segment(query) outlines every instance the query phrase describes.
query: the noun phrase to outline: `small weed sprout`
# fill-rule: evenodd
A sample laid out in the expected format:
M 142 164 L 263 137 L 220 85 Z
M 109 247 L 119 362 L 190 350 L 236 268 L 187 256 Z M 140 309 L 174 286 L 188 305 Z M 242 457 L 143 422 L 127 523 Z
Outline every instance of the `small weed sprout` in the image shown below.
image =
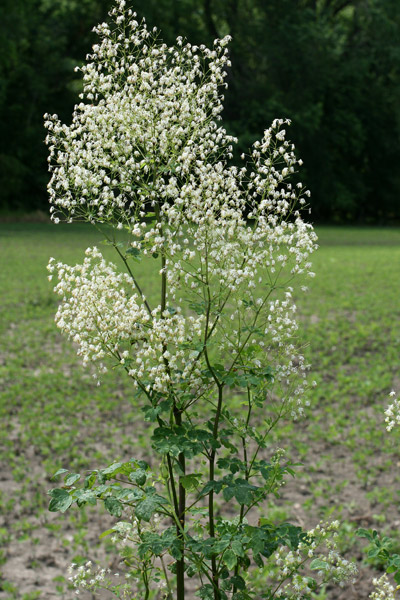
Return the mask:
M 94 28 L 100 39 L 82 69 L 84 89 L 70 125 L 63 124 L 56 115 L 45 115 L 49 152 L 51 216 L 54 222 L 84 220 L 96 226 L 115 249 L 119 266 L 107 261 L 96 247 L 88 248 L 83 263 L 72 267 L 52 259 L 47 267 L 61 301 L 55 319 L 60 330 L 75 342 L 84 364 L 95 363 L 99 380 L 111 366 L 126 371 L 140 401 L 144 419 L 152 424 L 149 460 L 121 460 L 84 476 L 61 469 L 65 486 L 51 490 L 50 510 L 65 512 L 74 502 L 79 506 L 101 502 L 119 523 L 107 533 L 113 538 L 125 569 L 124 577 L 87 565 L 71 570 L 76 590 L 106 588 L 119 598 L 157 598 L 161 586 L 165 598 L 185 599 L 186 581 L 202 600 L 244 600 L 252 598 L 309 598 L 321 583 L 345 581 L 354 575 L 355 567 L 338 556 L 332 542 L 336 525 L 319 526 L 309 533 L 290 523 L 276 524 L 261 514 L 264 501 L 279 490 L 296 465 L 269 446 L 269 434 L 281 419 L 301 417 L 307 404 L 308 370 L 297 336 L 293 287 L 303 288 L 303 278 L 313 276 L 309 255 L 317 248 L 315 231 L 301 216 L 310 194 L 301 183 L 292 184 L 290 179 L 301 164 L 285 134 L 290 121 L 277 118 L 238 166 L 230 166 L 235 140 L 220 124 L 230 37 L 215 41 L 212 49 L 193 46 L 179 37 L 171 48 L 120 0 L 110 12 L 110 21 Z M 138 259 L 159 270 L 159 295 L 156 300 L 134 273 Z M 265 573 L 261 589 L 253 589 L 253 574 L 258 569 Z M 315 577 L 302 573 L 308 564 Z

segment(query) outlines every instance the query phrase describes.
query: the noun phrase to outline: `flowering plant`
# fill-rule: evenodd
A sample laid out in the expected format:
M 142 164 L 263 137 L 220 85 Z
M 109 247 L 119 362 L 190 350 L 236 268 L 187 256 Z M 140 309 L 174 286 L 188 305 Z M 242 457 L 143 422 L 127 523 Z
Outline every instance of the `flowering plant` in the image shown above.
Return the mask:
M 374 590 L 369 597 L 372 600 L 395 600 L 396 596 L 396 591 L 400 589 L 400 555 L 394 551 L 394 540 L 386 536 L 382 536 L 377 530 L 361 528 L 355 533 L 360 537 L 365 538 L 368 542 L 366 549 L 368 559 L 373 560 L 378 560 L 386 572 L 381 577 L 373 579 Z M 386 426 L 386 430 L 390 433 L 394 427 L 400 425 L 400 404 L 395 389 L 388 393 L 391 403 L 384 412 Z M 387 574 L 392 574 L 396 587 L 390 581 Z
M 78 568 L 72 578 L 76 585 L 93 590 L 102 585 L 121 598 L 156 598 L 158 582 L 165 586 L 165 598 L 184 599 L 188 580 L 202 599 L 308 598 L 319 582 L 342 581 L 354 574 L 354 566 L 341 559 L 334 549 L 333 531 L 337 525 L 321 526 L 308 533 L 289 523 L 277 524 L 262 516 L 257 522 L 255 512 L 271 494 L 277 495 L 286 475 L 295 472 L 281 449 L 268 449 L 268 435 L 282 418 L 302 416 L 306 401 L 308 366 L 299 349 L 292 286 L 297 277 L 313 276 L 309 257 L 316 247 L 316 234 L 300 215 L 309 193 L 300 182 L 294 186 L 289 179 L 301 163 L 286 138 L 287 121 L 277 119 L 243 159 L 243 167 L 230 166 L 235 139 L 219 124 L 228 59 L 228 37 L 215 41 L 213 49 L 193 46 L 180 39 L 170 48 L 120 0 L 110 14 L 111 22 L 94 28 L 100 38 L 83 69 L 84 90 L 70 126 L 61 123 L 56 115 L 45 115 L 51 179 L 49 186 L 52 220 L 86 220 L 100 229 L 115 250 L 122 269 L 106 261 L 97 248 L 88 248 L 83 263 L 72 267 L 51 259 L 48 268 L 61 299 L 56 318 L 57 326 L 74 341 L 84 363 L 95 362 L 99 378 L 113 365 L 126 371 L 143 402 L 144 419 L 152 424 L 151 443 L 155 458 L 120 460 L 105 468 L 89 472 L 79 488 L 80 475 L 61 469 L 65 486 L 51 490 L 50 510 L 66 511 L 74 502 L 79 506 L 101 502 L 119 521 L 110 532 L 129 571 L 123 585 L 104 570 L 92 572 L 91 565 Z M 135 272 L 135 261 L 159 261 L 159 302 L 151 301 Z M 264 588 L 259 594 L 252 586 L 251 567 L 267 570 Z M 308 560 L 316 578 L 301 573 Z

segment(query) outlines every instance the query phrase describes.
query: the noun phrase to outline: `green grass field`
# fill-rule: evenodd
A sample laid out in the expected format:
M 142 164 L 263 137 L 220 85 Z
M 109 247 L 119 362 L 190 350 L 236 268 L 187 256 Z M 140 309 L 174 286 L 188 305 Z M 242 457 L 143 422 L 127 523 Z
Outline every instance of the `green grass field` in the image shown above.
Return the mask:
M 71 344 L 60 336 L 53 321 L 57 300 L 47 279 L 46 265 L 51 255 L 67 263 L 81 262 L 84 249 L 101 241 L 98 233 L 84 225 L 0 224 L 2 267 L 0 271 L 1 302 L 0 401 L 0 599 L 71 599 L 66 580 L 66 567 L 74 558 L 104 556 L 103 550 L 98 547 L 98 536 L 107 526 L 106 516 L 95 511 L 64 516 L 48 513 L 46 491 L 51 486 L 50 476 L 60 465 L 82 470 L 105 465 L 111 458 L 135 455 L 134 444 L 145 454 L 149 442 L 129 385 L 118 372 L 111 372 L 98 388 L 89 371 L 82 368 Z M 289 481 L 278 504 L 267 509 L 278 518 L 290 518 L 305 526 L 314 524 L 321 518 L 340 518 L 343 522 L 342 550 L 362 561 L 365 556 L 352 532 L 359 526 L 374 527 L 399 538 L 398 493 L 400 489 L 399 433 L 385 431 L 383 412 L 388 403 L 387 393 L 392 389 L 400 390 L 400 229 L 321 228 L 317 229 L 321 245 L 313 260 L 316 278 L 311 281 L 310 291 L 297 297 L 303 339 L 308 345 L 305 352 L 312 365 L 312 377 L 318 382 L 306 420 L 281 427 L 273 442 L 289 449 L 289 455 L 305 464 L 294 481 Z M 332 590 L 320 598 L 367 598 L 374 568 L 364 565 L 356 588 L 342 597 Z M 157 276 L 140 267 L 139 275 L 154 294 Z

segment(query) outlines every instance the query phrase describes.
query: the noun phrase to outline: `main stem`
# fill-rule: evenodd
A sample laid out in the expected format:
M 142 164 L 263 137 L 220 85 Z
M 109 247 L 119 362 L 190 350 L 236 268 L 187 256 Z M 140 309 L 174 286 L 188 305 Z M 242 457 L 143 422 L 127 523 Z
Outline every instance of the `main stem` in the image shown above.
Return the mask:
M 223 384 L 218 383 L 218 403 L 213 429 L 213 438 L 216 440 L 218 436 L 218 427 L 222 408 L 223 394 Z M 209 529 L 210 537 L 214 538 L 215 536 L 214 498 L 214 491 L 210 489 L 208 500 L 209 524 Z M 212 578 L 214 590 L 214 600 L 220 600 L 218 571 L 215 557 L 212 557 L 211 562 Z M 213 482 L 215 473 L 215 466 L 216 450 L 212 449 L 209 460 L 209 480 Z
M 252 409 L 252 396 L 251 391 L 249 387 L 247 387 L 248 409 L 245 427 L 245 431 L 242 437 L 243 458 L 245 465 L 245 480 L 248 481 L 250 473 L 248 462 L 247 446 L 247 442 L 246 437 L 251 415 Z M 241 525 L 243 521 L 244 513 L 244 504 L 242 504 L 240 508 L 239 525 Z M 237 563 L 235 567 L 235 576 L 239 575 L 239 563 Z M 235 594 L 237 590 L 236 584 L 233 588 L 233 594 Z
M 177 591 L 177 600 L 184 600 L 185 596 L 185 592 L 184 577 L 185 573 L 184 568 L 184 532 L 185 520 L 186 498 L 186 493 L 179 476 L 178 495 L 178 512 L 177 516 L 180 526 L 176 527 L 177 536 L 181 541 L 181 547 L 182 557 L 176 563 Z M 164 244 L 161 250 L 161 318 L 166 310 L 167 284 L 166 269 L 166 257 Z M 177 407 L 174 399 L 173 413 L 176 425 L 179 426 L 182 424 L 182 410 Z M 178 461 L 181 471 L 185 474 L 185 458 L 183 453 L 178 454 Z M 159 206 L 157 202 L 156 207 L 156 215 L 158 223 L 161 223 Z M 164 357 L 164 363 L 169 374 L 169 367 L 168 360 Z M 163 343 L 163 353 L 168 349 Z M 173 478 L 173 471 L 171 475 Z
M 186 494 L 185 489 L 181 483 L 181 479 L 179 477 L 178 494 L 178 519 L 181 527 L 177 527 L 177 535 L 183 545 L 181 546 L 182 558 L 177 561 L 177 568 L 176 572 L 177 576 L 177 600 L 184 600 L 185 593 L 184 584 L 184 532 L 185 520 L 186 498 Z M 176 406 L 174 409 L 174 416 L 177 427 L 182 424 L 182 413 Z M 185 474 L 185 457 L 183 453 L 178 454 L 178 460 L 181 471 Z

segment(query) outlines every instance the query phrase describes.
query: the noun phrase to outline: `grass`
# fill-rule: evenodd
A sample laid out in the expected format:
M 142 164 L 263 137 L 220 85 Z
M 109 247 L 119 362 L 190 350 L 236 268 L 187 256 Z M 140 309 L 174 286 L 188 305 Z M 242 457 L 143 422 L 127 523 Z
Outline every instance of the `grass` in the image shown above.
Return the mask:
M 82 368 L 69 342 L 59 336 L 53 321 L 57 300 L 46 277 L 46 265 L 50 255 L 70 264 L 80 261 L 85 247 L 100 242 L 99 234 L 85 225 L 54 226 L 47 224 L 0 224 L 0 241 L 3 266 L 0 272 L 1 303 L 0 314 L 1 349 L 0 354 L 0 461 L 2 465 L 0 487 L 0 514 L 8 515 L 0 525 L 0 536 L 8 550 L 0 554 L 0 598 L 63 598 L 68 592 L 62 566 L 75 557 L 84 557 L 94 552 L 100 532 L 106 528 L 93 513 L 75 513 L 63 518 L 48 513 L 46 491 L 50 484 L 50 475 L 62 465 L 75 470 L 101 466 L 115 456 L 134 454 L 133 439 L 143 454 L 148 444 L 145 431 L 137 425 L 140 416 L 127 381 L 118 372 L 111 373 L 98 388 L 90 373 Z M 398 525 L 396 501 L 400 487 L 398 435 L 385 433 L 383 411 L 388 402 L 387 393 L 393 388 L 400 389 L 399 355 L 400 351 L 400 229 L 366 229 L 325 227 L 317 229 L 321 246 L 313 261 L 317 277 L 312 280 L 309 293 L 297 297 L 307 357 L 312 364 L 312 376 L 318 382 L 307 419 L 299 423 L 290 423 L 281 429 L 274 442 L 288 448 L 290 455 L 304 464 L 296 480 L 287 484 L 279 507 L 269 509 L 282 517 L 292 514 L 301 524 L 314 524 L 316 519 L 339 517 L 343 520 L 343 546 L 350 556 L 360 552 L 353 538 L 354 529 L 360 525 L 384 528 L 392 534 Z M 57 553 L 62 547 L 66 552 L 57 559 L 49 582 L 43 562 L 49 544 Z M 150 288 L 150 296 L 155 293 L 157 276 L 139 265 L 141 277 Z M 24 584 L 15 557 L 26 552 Z M 37 579 L 33 574 L 44 571 L 47 578 Z M 112 249 L 105 247 L 105 253 L 111 255 Z

